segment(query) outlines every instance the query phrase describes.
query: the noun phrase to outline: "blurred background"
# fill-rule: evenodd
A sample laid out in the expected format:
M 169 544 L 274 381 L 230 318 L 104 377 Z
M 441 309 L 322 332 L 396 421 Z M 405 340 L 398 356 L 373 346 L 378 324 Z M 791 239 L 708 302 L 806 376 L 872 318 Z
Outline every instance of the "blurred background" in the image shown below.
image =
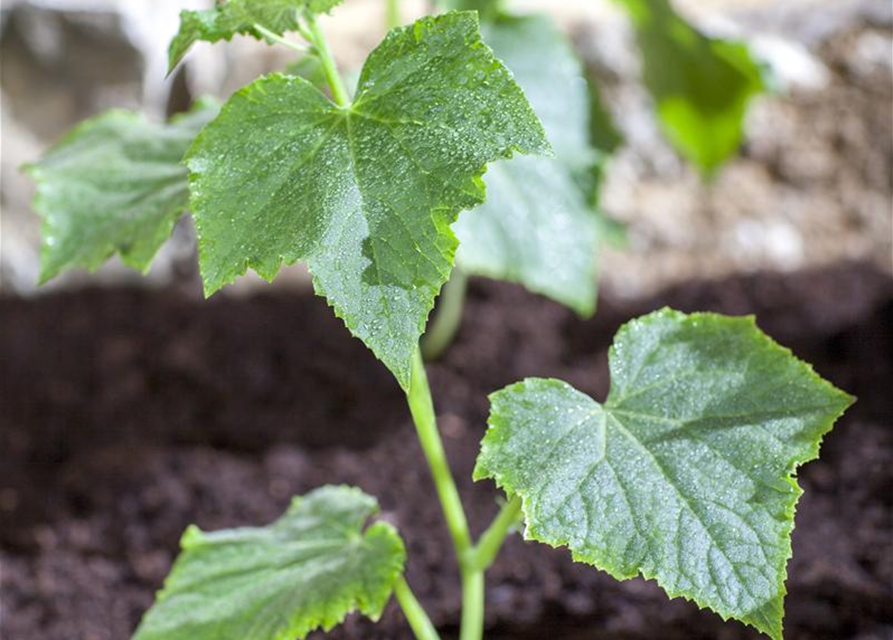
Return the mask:
M 512 8 L 549 11 L 570 34 L 601 91 L 603 101 L 626 142 L 609 166 L 602 192 L 602 210 L 628 226 L 628 247 L 610 251 L 602 258 L 603 287 L 619 296 L 635 297 L 695 276 L 713 277 L 766 270 L 789 271 L 843 261 L 871 261 L 887 272 L 891 271 L 891 185 L 893 181 L 893 40 L 893 6 L 888 0 L 691 0 L 677 3 L 678 9 L 708 34 L 747 39 L 756 58 L 771 70 L 775 92 L 758 97 L 750 110 L 742 152 L 707 183 L 672 151 L 659 133 L 648 94 L 639 81 L 640 63 L 630 22 L 608 2 L 516 0 Z M 27 294 L 35 292 L 38 271 L 39 223 L 29 206 L 34 186 L 17 168 L 32 160 L 78 121 L 110 107 L 140 108 L 157 120 L 185 108 L 194 97 L 207 94 L 225 97 L 263 72 L 282 69 L 294 54 L 244 38 L 215 45 L 199 44 L 175 74 L 165 79 L 167 42 L 176 31 L 180 9 L 208 6 L 199 0 L 4 0 L 0 17 L 2 116 L 2 289 Z M 350 0 L 325 22 L 342 68 L 355 71 L 383 33 L 383 1 Z M 194 244 L 188 219 L 155 262 L 149 282 L 160 283 L 195 275 Z M 89 282 L 146 281 L 114 261 Z M 55 280 L 46 290 L 84 282 L 85 275 L 76 273 Z M 425 2 L 405 1 L 406 20 L 427 10 Z M 277 284 L 305 283 L 300 267 Z

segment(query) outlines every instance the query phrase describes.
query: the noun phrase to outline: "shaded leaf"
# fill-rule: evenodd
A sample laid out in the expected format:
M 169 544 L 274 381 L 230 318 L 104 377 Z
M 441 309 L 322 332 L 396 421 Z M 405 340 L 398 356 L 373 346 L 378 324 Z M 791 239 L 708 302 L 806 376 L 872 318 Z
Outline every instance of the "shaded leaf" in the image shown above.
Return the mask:
M 487 201 L 475 210 L 463 213 L 455 227 L 460 243 L 456 263 L 467 273 L 520 283 L 530 290 L 550 297 L 587 316 L 595 308 L 599 225 L 598 217 L 589 200 L 596 185 L 579 186 L 583 176 L 592 176 L 600 154 L 589 145 L 591 97 L 581 64 L 563 36 L 547 16 L 503 17 L 485 27 L 484 39 L 512 71 L 542 121 L 555 152 L 555 158 L 516 158 L 494 164 L 486 175 Z
M 38 161 L 24 168 L 35 180 L 37 189 L 34 206 L 42 220 L 41 281 L 45 282 L 63 270 L 78 267 L 96 269 L 117 251 L 126 265 L 146 271 L 158 249 L 169 237 L 175 223 L 188 206 L 188 191 L 183 156 L 200 129 L 217 114 L 217 104 L 202 100 L 187 114 L 175 117 L 167 124 L 152 123 L 136 112 L 113 110 L 81 123 Z
M 367 521 L 378 509 L 376 501 L 356 488 L 328 486 L 294 499 L 287 513 L 268 527 L 242 528 L 206 533 L 193 526 L 182 536 L 182 551 L 153 607 L 145 614 L 133 640 L 290 640 L 304 637 L 316 628 L 329 630 L 354 609 L 377 620 L 391 594 L 393 585 L 402 574 L 406 549 L 396 531 L 389 525 L 378 521 L 364 530 Z
M 321 59 L 315 55 L 304 55 L 288 65 L 285 70 L 286 74 L 300 77 L 305 79 L 321 91 L 328 92 L 328 87 L 324 69 Z

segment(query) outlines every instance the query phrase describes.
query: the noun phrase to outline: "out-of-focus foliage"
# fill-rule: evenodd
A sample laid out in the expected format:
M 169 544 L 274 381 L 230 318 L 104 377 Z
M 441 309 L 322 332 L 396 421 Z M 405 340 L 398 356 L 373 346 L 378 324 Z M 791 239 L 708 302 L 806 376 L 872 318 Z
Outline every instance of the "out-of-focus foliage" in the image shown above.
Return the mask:
M 457 254 L 457 265 L 470 274 L 518 282 L 530 290 L 550 297 L 587 316 L 595 309 L 600 228 L 599 217 L 593 207 L 602 154 L 590 145 L 591 96 L 581 64 L 565 37 L 546 16 L 500 17 L 483 27 L 484 40 L 509 67 L 541 119 L 555 151 L 555 158 L 520 157 L 495 163 L 486 173 L 487 200 L 480 208 L 464 212 L 454 228 L 461 242 Z
M 737 151 L 742 139 L 745 115 L 750 100 L 764 89 L 760 70 L 744 44 L 705 36 L 680 17 L 667 0 L 613 0 L 626 9 L 634 23 L 643 62 L 643 82 L 653 97 L 658 118 L 666 135 L 680 153 L 698 166 L 705 175 L 710 175 Z
M 327 92 L 328 88 L 323 65 L 319 57 L 315 55 L 308 54 L 302 56 L 287 66 L 285 70 L 285 74 L 301 77 L 322 91 Z
M 47 281 L 65 269 L 79 267 L 94 270 L 117 252 L 126 265 L 146 271 L 160 246 L 168 239 L 175 223 L 188 207 L 187 172 L 181 161 L 200 129 L 218 113 L 218 104 L 203 99 L 188 113 L 175 117 L 168 123 L 151 123 L 141 114 L 123 110 L 112 110 L 81 123 L 54 146 L 38 161 L 25 167 L 38 186 L 33 206 L 42 219 L 41 281 Z
M 497 17 L 506 3 L 506 0 L 435 0 L 435 4 L 444 10 L 448 11 L 455 10 L 476 10 L 484 21 L 493 19 Z

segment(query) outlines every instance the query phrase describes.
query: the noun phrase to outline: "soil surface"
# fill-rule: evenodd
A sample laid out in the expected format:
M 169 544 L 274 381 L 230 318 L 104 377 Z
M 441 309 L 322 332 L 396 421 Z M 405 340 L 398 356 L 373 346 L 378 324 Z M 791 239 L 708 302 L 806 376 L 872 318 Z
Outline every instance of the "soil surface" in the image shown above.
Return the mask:
M 277 294 L 199 301 L 176 292 L 116 289 L 57 294 L 30 300 L 0 299 L 0 404 L 3 424 L 0 500 L 4 637 L 13 640 L 126 640 L 166 575 L 184 526 L 194 522 L 206 529 L 270 522 L 282 513 L 291 496 L 325 483 L 354 483 L 380 499 L 384 517 L 398 525 L 409 547 L 408 581 L 450 638 L 458 607 L 457 581 L 447 536 L 401 394 L 388 374 L 316 297 Z M 485 394 L 526 376 L 557 376 L 602 399 L 608 388 L 606 349 L 621 322 L 660 307 L 756 314 L 762 329 L 815 365 L 821 374 L 861 399 L 825 441 L 821 460 L 808 464 L 799 475 L 806 494 L 799 505 L 788 589 L 787 640 L 889 640 L 893 635 L 893 402 L 893 280 L 870 267 L 853 264 L 793 275 L 760 275 L 689 284 L 633 302 L 604 299 L 594 319 L 583 321 L 556 305 L 509 285 L 474 281 L 459 337 L 444 360 L 429 369 L 444 438 L 476 533 L 497 511 L 493 484 L 469 480 L 488 409 Z M 575 640 L 753 640 L 760 635 L 680 600 L 669 601 L 655 585 L 640 579 L 619 583 L 593 568 L 572 563 L 568 553 L 512 537 L 488 577 L 488 640 L 560 638 Z M 409 639 L 401 614 L 391 605 L 379 626 L 354 617 L 326 638 Z

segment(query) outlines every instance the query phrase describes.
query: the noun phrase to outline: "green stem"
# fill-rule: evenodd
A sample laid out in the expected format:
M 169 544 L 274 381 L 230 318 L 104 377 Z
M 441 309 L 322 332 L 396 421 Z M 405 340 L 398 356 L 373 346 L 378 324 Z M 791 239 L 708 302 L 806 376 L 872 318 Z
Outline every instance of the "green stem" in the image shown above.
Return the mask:
M 461 572 L 462 596 L 462 608 L 460 632 L 459 640 L 482 640 L 484 620 L 485 587 L 484 572 L 467 567 L 462 567 Z
M 302 53 L 306 53 L 308 49 L 306 46 L 292 41 L 278 35 L 259 24 L 255 23 L 253 26 L 255 30 L 265 37 L 269 41 L 277 43 Z
M 311 41 L 322 63 L 325 76 L 336 104 L 342 107 L 347 107 L 350 103 L 350 98 L 339 72 L 327 41 L 318 24 L 314 15 L 308 12 L 305 17 Z
M 422 340 L 421 347 L 423 356 L 426 361 L 433 361 L 439 358 L 451 344 L 460 326 L 466 294 L 468 277 L 460 268 L 456 267 L 452 272 L 450 279 L 444 286 L 438 301 L 436 314 Z
M 520 497 L 516 496 L 505 503 L 497 516 L 486 531 L 482 535 L 468 556 L 468 565 L 480 571 L 486 571 L 495 559 L 505 539 L 513 526 L 517 524 L 521 515 L 521 509 L 522 503 Z
M 407 396 L 410 409 L 422 448 L 427 460 L 457 556 L 461 559 L 471 547 L 471 538 L 464 510 L 445 453 L 437 427 L 434 408 L 426 373 L 418 348 L 414 356 L 410 388 Z
M 484 586 L 483 572 L 469 565 L 466 560 L 473 547 L 465 513 L 445 453 L 437 427 L 432 398 L 420 350 L 414 353 L 411 383 L 407 398 L 420 443 L 427 460 L 459 564 L 462 583 L 462 613 L 460 640 L 481 640 L 483 632 Z
M 401 575 L 394 587 L 394 592 L 398 602 L 417 640 L 440 640 L 440 636 L 423 608 L 414 595 L 405 579 Z
M 389 30 L 400 26 L 402 22 L 400 14 L 399 0 L 386 0 L 386 25 Z
M 308 42 L 313 42 L 313 37 L 308 29 L 300 20 L 303 15 L 301 11 L 296 9 L 296 13 L 298 16 L 297 28 L 297 32 Z

